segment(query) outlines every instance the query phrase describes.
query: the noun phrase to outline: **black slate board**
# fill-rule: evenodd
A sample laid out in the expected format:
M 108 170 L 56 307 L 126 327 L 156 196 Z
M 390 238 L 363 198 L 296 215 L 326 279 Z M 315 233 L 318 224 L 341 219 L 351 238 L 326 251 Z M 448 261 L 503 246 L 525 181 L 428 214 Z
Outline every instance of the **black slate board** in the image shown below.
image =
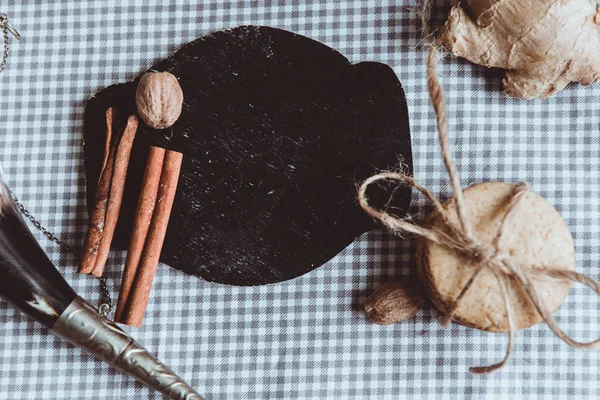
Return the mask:
M 236 285 L 257 285 L 283 281 L 309 272 L 331 259 L 361 234 L 377 227 L 356 204 L 356 183 L 379 170 L 402 167 L 408 172 L 413 170 L 406 100 L 401 85 L 391 68 L 380 63 L 366 62 L 352 66 L 345 57 L 327 46 L 302 36 L 270 27 L 244 26 L 205 36 L 184 46 L 171 56 L 155 65 L 151 70 L 172 72 L 179 79 L 185 99 L 182 115 L 172 129 L 156 132 L 141 123 L 133 150 L 120 219 L 113 245 L 124 250 L 127 246 L 149 145 L 154 144 L 184 152 L 184 161 L 178 191 L 161 260 L 171 266 L 210 281 Z M 134 96 L 137 81 L 105 88 L 88 101 L 85 116 L 85 164 L 88 186 L 88 206 L 93 196 L 103 154 L 105 110 L 110 106 L 117 107 L 120 127 L 127 116 L 135 111 Z M 410 189 L 395 190 L 392 205 L 400 215 L 410 204 Z M 370 195 L 382 204 L 390 188 L 375 188 Z

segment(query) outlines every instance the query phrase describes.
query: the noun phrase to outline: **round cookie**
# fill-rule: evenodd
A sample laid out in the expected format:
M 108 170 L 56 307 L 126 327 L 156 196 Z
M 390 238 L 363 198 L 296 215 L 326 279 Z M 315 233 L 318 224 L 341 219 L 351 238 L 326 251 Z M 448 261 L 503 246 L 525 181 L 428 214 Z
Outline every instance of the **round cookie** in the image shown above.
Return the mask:
M 540 196 L 532 192 L 526 192 L 505 227 L 505 231 L 500 245 L 502 254 L 510 254 L 521 268 L 552 269 L 575 269 L 575 254 L 573 240 L 566 223 L 554 208 Z M 417 264 L 429 298 L 440 312 L 445 313 L 472 275 L 475 267 L 472 262 L 450 249 L 419 238 L 417 244 Z M 452 318 L 455 322 L 478 329 L 496 332 L 508 332 L 505 305 L 499 284 L 491 271 L 484 268 L 462 299 Z M 474 234 L 482 241 L 491 243 L 498 231 L 515 186 L 504 182 L 487 182 L 470 187 L 464 191 L 465 204 Z M 543 321 L 519 281 L 511 278 L 508 283 L 516 329 L 522 329 Z M 531 277 L 539 296 L 549 310 L 553 312 L 562 304 L 570 289 L 572 283 L 544 278 Z M 449 232 L 435 211 L 427 218 L 426 227 Z M 454 201 L 447 201 L 443 206 L 448 212 L 451 221 L 458 223 Z

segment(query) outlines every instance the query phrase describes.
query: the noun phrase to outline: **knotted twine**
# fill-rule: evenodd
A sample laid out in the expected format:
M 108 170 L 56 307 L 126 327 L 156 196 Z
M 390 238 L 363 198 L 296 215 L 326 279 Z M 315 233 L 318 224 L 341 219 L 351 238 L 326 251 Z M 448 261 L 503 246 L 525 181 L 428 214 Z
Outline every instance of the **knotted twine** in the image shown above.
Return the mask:
M 443 326 L 447 326 L 464 296 L 468 292 L 478 275 L 484 270 L 490 271 L 498 282 L 504 302 L 508 328 L 508 342 L 504 360 L 489 366 L 470 367 L 470 372 L 477 374 L 485 374 L 503 367 L 507 362 L 511 353 L 516 332 L 512 307 L 509 280 L 513 279 L 524 288 L 525 292 L 547 325 L 558 338 L 575 348 L 591 349 L 600 343 L 600 339 L 590 342 L 578 342 L 563 332 L 540 299 L 532 278 L 541 278 L 580 283 L 589 287 L 600 295 L 600 285 L 589 277 L 568 269 L 558 270 L 524 268 L 507 253 L 503 251 L 502 240 L 507 228 L 507 221 L 511 220 L 525 193 L 529 192 L 529 185 L 523 182 L 517 185 L 512 193 L 510 201 L 497 233 L 491 243 L 479 240 L 473 233 L 468 211 L 465 205 L 461 182 L 449 148 L 449 137 L 445 98 L 436 75 L 437 51 L 433 43 L 428 56 L 427 73 L 427 81 L 430 98 L 436 114 L 438 133 L 443 160 L 449 176 L 454 195 L 452 199 L 457 211 L 458 223 L 450 221 L 449 213 L 431 191 L 420 185 L 410 176 L 396 172 L 383 172 L 370 177 L 359 186 L 358 201 L 360 205 L 370 216 L 379 221 L 395 234 L 412 233 L 438 245 L 444 246 L 469 260 L 474 267 L 474 271 L 441 320 Z M 414 188 L 420 192 L 432 202 L 437 214 L 447 229 L 448 234 L 439 229 L 428 229 L 392 215 L 385 210 L 379 210 L 370 206 L 366 194 L 368 186 L 379 181 L 391 181 Z

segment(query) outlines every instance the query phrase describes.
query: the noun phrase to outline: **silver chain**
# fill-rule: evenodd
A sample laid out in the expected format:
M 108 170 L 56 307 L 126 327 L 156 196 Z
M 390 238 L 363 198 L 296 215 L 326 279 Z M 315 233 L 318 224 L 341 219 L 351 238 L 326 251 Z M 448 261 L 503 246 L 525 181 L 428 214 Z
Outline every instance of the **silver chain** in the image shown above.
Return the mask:
M 14 200 L 19 210 L 33 225 L 37 229 L 51 241 L 59 245 L 65 251 L 77 255 L 78 251 L 44 227 L 18 199 L 13 195 Z M 0 62 L 0 73 L 4 70 L 7 62 L 9 50 L 8 32 L 10 32 L 16 39 L 20 39 L 20 35 L 16 29 L 9 24 L 7 15 L 0 13 L 0 29 L 2 30 L 3 42 L 3 56 Z M 98 309 L 99 316 L 107 317 L 111 310 L 113 305 L 111 296 L 107 286 L 106 278 L 101 277 L 97 277 L 100 284 L 100 303 Z
M 59 245 L 66 252 L 76 255 L 79 253 L 75 248 L 71 246 L 44 227 L 18 199 L 14 194 L 13 198 L 18 208 L 24 217 L 26 217 L 33 225 L 37 229 L 51 241 Z M 107 317 L 112 308 L 112 299 L 108 289 L 106 279 L 102 277 L 95 277 L 99 280 L 100 286 L 100 303 L 98 309 L 99 314 L 105 317 Z
M 3 35 L 3 46 L 4 48 L 2 60 L 0 62 L 0 73 L 4 70 L 7 61 L 9 49 L 8 34 L 8 17 L 4 14 L 0 14 L 0 29 L 2 29 Z

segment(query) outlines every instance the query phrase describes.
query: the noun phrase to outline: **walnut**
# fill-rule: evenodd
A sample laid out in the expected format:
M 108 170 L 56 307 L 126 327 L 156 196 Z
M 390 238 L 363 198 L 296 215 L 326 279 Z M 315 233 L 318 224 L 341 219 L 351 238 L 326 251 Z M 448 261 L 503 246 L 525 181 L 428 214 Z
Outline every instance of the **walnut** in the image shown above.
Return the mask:
M 149 72 L 142 77 L 139 82 L 136 93 L 136 102 L 138 113 L 145 124 L 155 129 L 164 129 L 172 126 L 177 120 L 182 112 L 183 94 L 181 87 L 176 77 L 168 72 Z

